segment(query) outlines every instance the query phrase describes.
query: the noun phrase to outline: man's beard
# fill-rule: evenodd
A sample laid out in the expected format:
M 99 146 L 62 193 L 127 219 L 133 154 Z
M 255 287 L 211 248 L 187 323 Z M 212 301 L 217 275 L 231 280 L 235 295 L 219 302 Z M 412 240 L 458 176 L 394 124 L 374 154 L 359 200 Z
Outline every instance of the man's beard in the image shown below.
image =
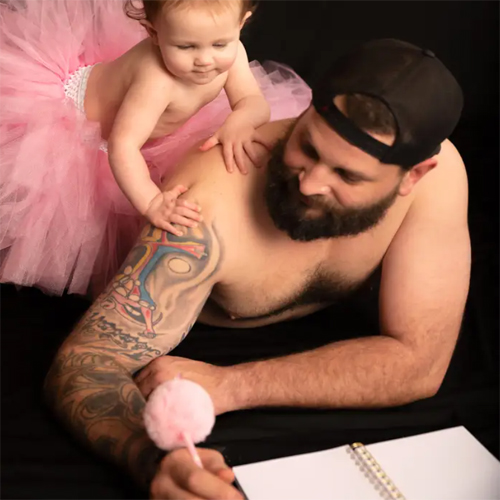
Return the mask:
M 307 197 L 308 204 L 303 202 L 304 196 L 300 193 L 298 176 L 283 162 L 284 151 L 287 139 L 283 139 L 273 149 L 267 168 L 267 179 L 265 189 L 265 199 L 269 213 L 276 227 L 285 232 L 294 240 L 303 241 L 310 241 L 323 238 L 332 238 L 359 234 L 375 226 L 384 216 L 397 197 L 399 185 L 388 195 L 381 200 L 367 207 L 342 209 L 325 205 L 321 195 Z M 313 211 L 319 215 L 307 215 L 308 211 Z

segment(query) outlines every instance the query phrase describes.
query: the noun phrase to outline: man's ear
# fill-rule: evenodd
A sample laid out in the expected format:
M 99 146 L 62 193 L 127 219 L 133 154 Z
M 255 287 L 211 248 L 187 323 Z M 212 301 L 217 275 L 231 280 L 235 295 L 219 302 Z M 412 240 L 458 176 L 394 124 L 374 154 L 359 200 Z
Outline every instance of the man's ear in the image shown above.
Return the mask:
M 155 45 L 158 45 L 158 36 L 157 31 L 154 27 L 148 20 L 143 19 L 139 21 L 141 25 L 145 28 L 148 34 L 152 40 Z
M 409 171 L 404 174 L 403 179 L 400 185 L 399 190 L 399 195 L 404 196 L 410 194 L 417 183 L 431 170 L 437 166 L 437 160 L 434 156 L 412 167 Z
M 240 23 L 240 31 L 243 28 L 247 20 L 252 16 L 252 12 L 251 11 L 247 11 L 243 17 Z

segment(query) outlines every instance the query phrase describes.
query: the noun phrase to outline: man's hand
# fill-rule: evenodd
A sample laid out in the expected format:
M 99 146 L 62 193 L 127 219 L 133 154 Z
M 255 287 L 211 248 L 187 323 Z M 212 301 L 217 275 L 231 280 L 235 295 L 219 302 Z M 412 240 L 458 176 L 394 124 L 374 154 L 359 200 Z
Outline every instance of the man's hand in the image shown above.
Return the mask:
M 194 462 L 187 449 L 183 448 L 171 452 L 163 459 L 151 484 L 150 493 L 152 499 L 173 499 L 177 500 L 190 499 L 226 499 L 243 500 L 243 496 L 230 484 L 234 481 L 234 473 L 226 464 L 221 454 L 214 450 L 199 448 L 197 450 L 203 464 L 203 469 L 199 468 Z
M 251 159 L 250 150 L 255 132 L 255 128 L 246 120 L 230 115 L 222 127 L 200 147 L 200 151 L 206 151 L 221 143 L 223 150 L 223 155 L 227 170 L 231 173 L 235 170 L 235 164 L 242 174 L 248 174 L 247 164 L 248 162 L 247 157 Z
M 182 236 L 183 232 L 179 229 L 175 228 L 173 224 L 177 224 L 189 227 L 195 227 L 202 221 L 202 217 L 200 213 L 200 207 L 193 203 L 183 200 L 178 200 L 179 196 L 187 191 L 187 188 L 181 185 L 177 185 L 172 189 L 168 191 L 158 193 L 150 203 L 145 215 L 146 219 L 152 224 L 157 227 L 178 236 Z
M 144 397 L 148 398 L 150 394 L 158 385 L 179 375 L 186 379 L 193 381 L 199 384 L 208 392 L 212 399 L 215 409 L 217 415 L 235 409 L 231 382 L 231 367 L 220 367 L 206 363 L 189 359 L 167 355 L 155 359 L 142 369 L 135 379 L 135 382 Z

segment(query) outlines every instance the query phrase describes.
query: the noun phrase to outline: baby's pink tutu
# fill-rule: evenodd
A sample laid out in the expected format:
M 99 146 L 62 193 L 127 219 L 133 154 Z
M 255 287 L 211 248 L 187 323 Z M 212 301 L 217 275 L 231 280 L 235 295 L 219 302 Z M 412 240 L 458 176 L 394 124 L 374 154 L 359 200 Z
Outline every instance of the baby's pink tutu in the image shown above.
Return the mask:
M 98 124 L 88 121 L 68 94 L 68 84 L 80 68 L 115 59 L 145 37 L 145 32 L 137 21 L 130 20 L 123 14 L 123 0 L 10 0 L 0 4 L 0 273 L 0 282 L 40 288 L 47 293 L 60 294 L 64 292 L 86 294 L 91 284 L 94 292 L 99 291 L 114 274 L 132 245 L 144 220 L 138 215 L 119 189 L 111 173 Z M 231 111 L 225 95 L 219 97 L 202 109 L 175 133 L 142 149 L 154 181 L 159 184 L 165 173 L 193 146 L 216 131 Z M 265 69 L 254 61 L 252 68 L 271 107 L 273 120 L 297 116 L 310 104 L 310 88 L 289 68 L 273 63 Z

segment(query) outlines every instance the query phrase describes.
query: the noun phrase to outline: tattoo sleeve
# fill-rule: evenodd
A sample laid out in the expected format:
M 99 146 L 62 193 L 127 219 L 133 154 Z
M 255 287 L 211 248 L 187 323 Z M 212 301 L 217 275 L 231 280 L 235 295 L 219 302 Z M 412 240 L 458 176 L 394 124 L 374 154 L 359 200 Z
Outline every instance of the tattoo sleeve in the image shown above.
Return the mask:
M 213 226 L 201 224 L 195 229 L 186 229 L 183 237 L 177 237 L 151 226 L 146 227 L 116 277 L 91 307 L 59 350 L 45 381 L 45 393 L 49 404 L 75 435 L 99 454 L 128 469 L 140 484 L 147 486 L 154 473 L 160 452 L 148 438 L 142 422 L 142 413 L 145 402 L 131 375 L 155 358 L 172 350 L 187 334 L 194 323 L 215 282 L 221 259 L 221 248 Z

